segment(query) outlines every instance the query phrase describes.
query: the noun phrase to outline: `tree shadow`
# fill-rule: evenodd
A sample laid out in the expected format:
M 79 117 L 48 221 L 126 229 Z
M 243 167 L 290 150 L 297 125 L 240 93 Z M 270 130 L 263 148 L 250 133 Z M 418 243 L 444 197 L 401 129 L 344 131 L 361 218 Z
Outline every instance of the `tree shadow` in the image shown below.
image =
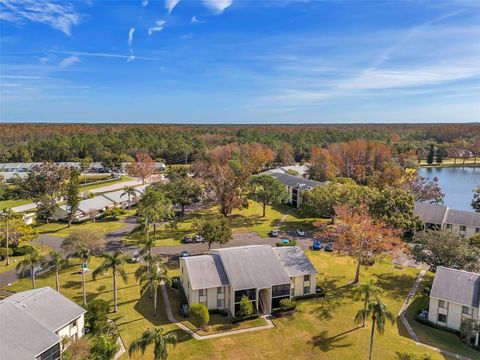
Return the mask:
M 352 343 L 346 343 L 342 342 L 346 339 L 348 333 L 352 332 L 360 328 L 358 327 L 333 336 L 328 336 L 328 331 L 326 330 L 322 331 L 319 335 L 313 336 L 307 343 L 313 346 L 320 348 L 323 352 L 327 352 L 333 349 L 338 348 L 344 348 L 352 346 Z
M 414 277 L 410 275 L 405 274 L 384 273 L 380 274 L 373 274 L 374 278 L 375 276 L 376 285 L 383 289 L 387 297 L 397 300 L 405 300 L 409 292 L 414 281 Z
M 161 288 L 158 289 L 157 304 L 157 314 L 158 315 L 154 316 L 153 304 L 153 300 L 149 297 L 148 293 L 144 293 L 138 300 L 134 307 L 137 312 L 148 321 L 155 326 L 166 325 L 171 323 L 167 320 L 165 305 L 161 292 Z
M 338 282 L 344 278 L 340 276 L 325 276 L 322 281 L 318 282 L 316 284 L 324 290 L 325 296 L 319 299 L 320 306 L 314 308 L 312 312 L 316 314 L 320 319 L 325 320 L 331 320 L 339 306 L 346 302 L 351 296 L 351 287 L 348 285 L 342 286 L 338 286 Z

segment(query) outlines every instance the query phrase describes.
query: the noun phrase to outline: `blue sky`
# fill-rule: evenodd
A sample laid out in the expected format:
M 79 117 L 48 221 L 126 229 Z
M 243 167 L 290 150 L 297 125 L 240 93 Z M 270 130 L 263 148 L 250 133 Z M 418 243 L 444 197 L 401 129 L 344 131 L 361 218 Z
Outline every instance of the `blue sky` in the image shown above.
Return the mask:
M 251 123 L 414 122 L 480 122 L 480 3 L 474 0 L 442 1 L 417 1 L 189 0 L 72 1 L 0 0 L 1 37 L 0 108 L 1 122 Z

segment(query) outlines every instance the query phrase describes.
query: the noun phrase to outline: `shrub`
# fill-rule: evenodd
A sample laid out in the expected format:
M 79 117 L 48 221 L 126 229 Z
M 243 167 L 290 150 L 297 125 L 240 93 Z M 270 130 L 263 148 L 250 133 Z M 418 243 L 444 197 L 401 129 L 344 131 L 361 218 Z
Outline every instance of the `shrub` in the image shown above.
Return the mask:
M 286 311 L 295 309 L 297 305 L 295 300 L 293 300 L 286 298 L 287 299 L 282 299 L 280 302 L 280 306 L 283 311 Z
M 0 247 L 0 259 L 4 260 L 3 259 L 7 256 L 7 249 L 2 247 L 1 249 Z M 10 247 L 8 250 L 8 255 L 11 256 L 13 255 L 13 251 Z
M 171 288 L 176 289 L 178 290 L 181 285 L 180 280 L 178 276 L 176 276 L 171 278 L 172 282 L 171 280 Z
M 192 319 L 190 320 L 196 327 L 201 328 L 205 327 L 208 323 L 210 319 L 209 311 L 208 310 L 206 306 L 202 304 L 194 304 L 190 307 L 189 312 L 189 317 Z
M 109 336 L 105 334 L 101 334 L 94 337 L 93 340 L 93 346 L 91 347 L 91 351 L 89 359 L 96 360 L 109 360 L 113 359 L 118 350 L 119 346 L 117 343 L 117 336 Z
M 18 247 L 14 247 L 13 250 L 13 256 L 21 256 L 25 255 L 31 251 L 32 247 L 33 246 L 27 245 L 23 245 L 25 246 Z
M 259 318 L 259 315 L 257 314 L 253 314 L 253 315 L 246 317 L 234 317 L 231 321 L 232 324 L 239 323 L 245 321 L 251 320 Z
M 278 247 L 291 246 L 295 246 L 297 245 L 297 241 L 295 240 L 289 240 L 289 242 L 285 244 L 282 242 L 277 242 L 276 245 Z
M 109 331 L 108 320 L 109 303 L 101 299 L 97 299 L 92 301 L 87 305 L 85 317 L 85 324 L 87 328 L 89 328 L 90 332 L 94 334 L 100 333 L 104 333 Z
M 209 309 L 209 313 L 212 314 L 217 314 L 223 316 L 228 316 L 229 314 L 227 310 L 223 309 Z
M 237 316 L 242 317 L 248 317 L 252 315 L 253 315 L 255 310 L 252 302 L 247 296 L 243 295 L 240 301 L 239 305 L 240 309 Z

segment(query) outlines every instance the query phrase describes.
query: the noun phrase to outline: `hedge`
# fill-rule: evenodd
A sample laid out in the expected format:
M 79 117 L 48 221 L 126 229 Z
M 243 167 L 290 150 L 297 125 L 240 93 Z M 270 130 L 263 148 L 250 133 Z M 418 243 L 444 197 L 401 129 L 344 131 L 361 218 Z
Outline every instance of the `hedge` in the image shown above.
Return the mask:
M 297 241 L 295 240 L 289 240 L 289 242 L 285 244 L 286 243 L 281 242 L 277 242 L 276 245 L 278 247 L 292 246 L 296 246 L 297 245 Z
M 238 323 L 249 320 L 258 319 L 259 317 L 258 313 L 253 315 L 245 317 L 234 317 L 231 321 L 232 324 Z

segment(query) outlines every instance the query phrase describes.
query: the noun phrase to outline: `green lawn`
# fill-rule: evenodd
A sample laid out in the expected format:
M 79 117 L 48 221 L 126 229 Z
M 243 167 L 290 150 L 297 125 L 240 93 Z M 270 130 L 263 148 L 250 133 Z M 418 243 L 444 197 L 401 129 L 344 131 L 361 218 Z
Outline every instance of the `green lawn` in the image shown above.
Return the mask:
M 420 285 L 419 290 L 408 309 L 406 315 L 406 317 L 419 338 L 423 343 L 438 347 L 475 359 L 480 359 L 480 353 L 464 345 L 461 341 L 458 336 L 449 332 L 427 326 L 415 321 L 414 318 L 419 311 L 428 308 L 429 298 L 421 291 L 426 285 L 431 286 L 433 279 L 433 274 L 429 273 Z
M 9 261 L 10 259 L 10 263 L 7 267 L 5 260 L 0 261 L 0 274 L 15 268 L 19 262 L 23 260 L 24 256 L 10 256 Z M 41 246 L 42 245 L 33 244 L 32 242 L 31 246 L 38 248 L 39 250 L 43 248 L 43 250 L 42 254 L 46 256 L 51 250 L 51 248 L 45 245 Z
M 441 166 L 448 167 L 456 166 L 460 167 L 464 165 L 467 166 L 480 166 L 480 157 L 477 157 L 476 161 L 475 162 L 475 158 L 471 157 L 473 158 L 467 159 L 463 163 L 463 159 L 459 158 L 455 159 L 451 158 L 443 159 L 442 163 L 441 164 L 435 163 L 429 166 L 426 160 L 422 160 L 419 165 L 419 166 L 424 167 L 443 167 Z
M 102 187 L 111 185 L 128 181 L 132 180 L 132 178 L 127 176 L 122 176 L 118 179 L 114 179 L 107 181 L 105 181 L 101 183 L 89 185 L 81 185 L 80 188 L 81 191 L 86 191 L 97 189 Z
M 286 205 L 267 206 L 266 216 L 262 218 L 262 207 L 257 203 L 253 202 L 249 202 L 249 207 L 241 210 L 235 210 L 229 217 L 232 224 L 233 233 L 251 232 L 255 232 L 264 237 L 268 237 L 268 232 L 274 228 L 285 215 L 285 220 L 280 227 L 284 231 L 302 228 L 309 230 L 313 229 L 314 218 L 304 218 L 293 208 Z M 216 206 L 193 213 L 187 214 L 176 223 L 176 228 L 169 225 L 157 228 L 156 240 L 156 246 L 175 246 L 180 244 L 184 236 L 195 234 L 195 224 L 197 221 L 220 216 L 218 206 Z M 136 233 L 127 238 L 126 241 L 136 243 L 140 237 L 145 235 Z M 153 234 L 153 226 L 150 227 L 151 234 Z
M 0 201 L 0 209 L 11 208 L 27 204 L 31 203 L 31 201 L 29 200 L 22 199 L 19 199 L 15 200 L 6 200 Z
M 146 329 L 155 326 L 161 326 L 168 330 L 175 330 L 179 336 L 179 342 L 175 349 L 171 349 L 170 359 L 249 359 L 253 358 L 264 359 L 329 359 L 334 360 L 357 359 L 367 359 L 368 353 L 370 327 L 358 328 L 353 321 L 355 313 L 362 307 L 362 302 L 352 300 L 352 288 L 349 284 L 354 277 L 355 267 L 352 259 L 321 252 L 306 252 L 318 270 L 318 282 L 326 291 L 326 296 L 323 300 L 317 299 L 299 301 L 297 311 L 291 316 L 274 320 L 276 328 L 202 341 L 192 339 L 167 321 L 162 296 L 158 297 L 159 313 L 157 317 L 153 317 L 153 305 L 148 296 L 140 296 L 138 285 L 134 282 L 133 273 L 137 265 L 133 264 L 125 265 L 130 277 L 128 284 L 119 279 L 119 313 L 110 315 L 118 327 L 123 340 L 127 346 Z M 389 261 L 380 262 L 369 268 L 362 268 L 361 280 L 374 279 L 384 290 L 383 298 L 394 315 L 398 312 L 417 274 L 417 270 L 409 268 L 396 270 Z M 386 325 L 385 335 L 376 335 L 374 347 L 374 359 L 395 359 L 395 351 L 406 351 L 420 354 L 429 353 L 434 360 L 446 359 L 437 353 L 416 345 L 407 335 L 401 324 L 397 322 L 395 325 Z M 81 304 L 81 276 L 78 272 L 79 265 L 77 261 L 71 267 L 61 273 L 62 293 Z M 113 297 L 111 275 L 101 276 L 96 282 L 92 281 L 89 273 L 87 282 L 88 299 L 101 298 L 111 302 Z M 38 286 L 54 286 L 54 276 L 51 274 L 38 277 Z M 30 288 L 30 279 L 23 279 L 8 289 L 18 291 Z M 136 354 L 131 359 L 153 359 L 150 347 L 144 355 Z M 99 264 L 99 260 L 94 258 L 88 266 L 92 270 Z M 178 264 L 172 264 L 175 268 L 171 275 L 178 274 Z M 122 359 L 129 359 L 128 355 L 124 355 Z
M 49 234 L 53 236 L 60 237 L 66 237 L 73 231 L 80 229 L 91 229 L 96 230 L 105 234 L 114 231 L 118 230 L 126 225 L 122 221 L 118 220 L 104 219 L 99 219 L 94 223 L 91 221 L 85 223 L 77 224 L 73 224 L 69 228 L 66 223 L 61 223 L 55 222 L 47 224 L 45 223 L 40 225 L 35 228 L 41 234 Z

